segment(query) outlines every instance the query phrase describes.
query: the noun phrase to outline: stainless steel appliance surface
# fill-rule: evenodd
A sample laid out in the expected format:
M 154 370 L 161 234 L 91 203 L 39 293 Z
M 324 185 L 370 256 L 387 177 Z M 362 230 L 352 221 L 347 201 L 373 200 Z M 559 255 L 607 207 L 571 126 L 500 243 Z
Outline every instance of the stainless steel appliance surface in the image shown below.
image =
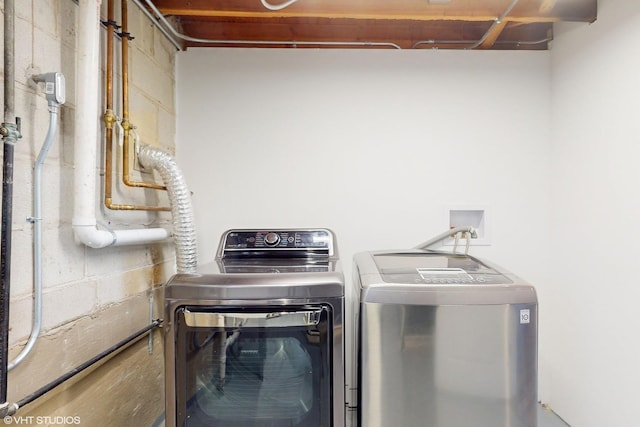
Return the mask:
M 359 311 L 356 329 L 358 348 L 358 425 L 362 427 L 416 426 L 433 427 L 537 427 L 537 297 L 534 287 L 496 266 L 468 255 L 413 249 L 405 251 L 372 252 L 358 253 L 354 258 L 354 294 L 359 296 L 355 309 Z
M 177 274 L 168 282 L 165 291 L 166 426 L 271 427 L 345 427 L 344 390 L 344 345 L 343 340 L 344 282 L 333 232 L 326 229 L 300 229 L 248 230 L 228 230 L 222 236 L 215 262 L 201 266 L 196 274 Z

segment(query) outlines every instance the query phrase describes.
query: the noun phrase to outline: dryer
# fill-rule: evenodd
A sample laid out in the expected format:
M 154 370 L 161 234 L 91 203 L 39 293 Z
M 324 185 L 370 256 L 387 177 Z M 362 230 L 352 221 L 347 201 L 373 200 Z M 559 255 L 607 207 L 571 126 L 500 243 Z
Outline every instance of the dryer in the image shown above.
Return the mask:
M 225 232 L 221 239 L 215 263 L 201 266 L 196 274 L 178 274 L 168 282 L 165 293 L 166 426 L 272 427 L 345 427 L 344 394 L 344 347 L 343 340 L 344 280 L 339 261 L 335 236 L 329 229 L 237 229 Z

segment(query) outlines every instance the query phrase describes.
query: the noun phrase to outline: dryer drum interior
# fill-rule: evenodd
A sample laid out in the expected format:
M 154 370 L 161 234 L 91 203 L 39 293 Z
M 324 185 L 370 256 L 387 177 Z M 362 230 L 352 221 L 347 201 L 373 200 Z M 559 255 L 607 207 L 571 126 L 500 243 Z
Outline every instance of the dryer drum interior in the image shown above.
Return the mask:
M 181 418 L 186 426 L 287 426 L 330 425 L 331 409 L 331 343 L 329 335 L 331 307 L 325 306 L 285 307 L 261 308 L 257 311 L 238 313 L 226 307 L 203 312 L 201 307 L 184 307 L 179 309 L 176 318 L 176 326 L 181 332 L 177 339 L 177 388 L 187 401 L 178 403 L 185 408 Z

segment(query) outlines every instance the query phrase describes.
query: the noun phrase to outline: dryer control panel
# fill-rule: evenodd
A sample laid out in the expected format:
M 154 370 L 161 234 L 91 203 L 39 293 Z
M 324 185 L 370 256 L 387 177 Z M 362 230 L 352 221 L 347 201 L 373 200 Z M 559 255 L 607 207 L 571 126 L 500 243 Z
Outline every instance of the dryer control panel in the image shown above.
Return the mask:
M 329 257 L 335 255 L 333 233 L 326 229 L 286 229 L 260 230 L 234 229 L 224 233 L 218 252 L 217 258 L 234 257 L 240 256 L 245 257 L 264 256 L 269 252 L 272 256 L 285 257 L 299 257 L 312 255 Z

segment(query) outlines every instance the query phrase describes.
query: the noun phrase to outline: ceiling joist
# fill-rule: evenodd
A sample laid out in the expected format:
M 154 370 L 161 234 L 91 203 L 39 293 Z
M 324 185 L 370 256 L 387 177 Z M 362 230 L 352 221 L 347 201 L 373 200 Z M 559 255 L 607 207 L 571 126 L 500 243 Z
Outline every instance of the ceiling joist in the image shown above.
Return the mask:
M 281 10 L 269 10 L 258 0 L 150 0 L 164 16 L 173 16 L 186 36 L 212 41 L 208 43 L 185 41 L 185 47 L 202 45 L 209 46 L 234 46 L 234 41 L 243 41 L 238 46 L 249 46 L 251 41 L 271 41 L 290 46 L 295 43 L 334 42 L 388 43 L 403 48 L 428 47 L 439 48 L 520 49 L 546 49 L 553 36 L 553 23 L 564 21 L 593 22 L 597 15 L 597 0 L 442 0 L 438 1 L 418 0 L 300 0 Z M 279 0 L 272 0 L 273 5 Z

